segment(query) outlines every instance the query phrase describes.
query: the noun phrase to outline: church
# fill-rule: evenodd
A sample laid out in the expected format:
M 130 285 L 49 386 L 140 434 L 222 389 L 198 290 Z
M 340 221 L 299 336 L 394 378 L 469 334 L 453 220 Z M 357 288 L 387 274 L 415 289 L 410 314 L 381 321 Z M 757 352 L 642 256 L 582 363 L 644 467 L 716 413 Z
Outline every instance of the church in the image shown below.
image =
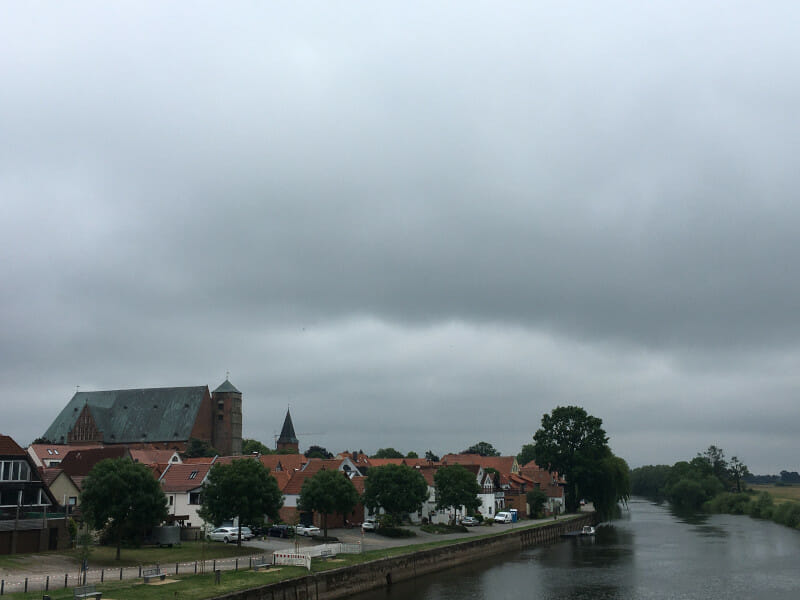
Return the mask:
M 211 393 L 208 386 L 154 388 L 77 392 L 45 432 L 44 438 L 55 444 L 115 444 L 156 446 L 183 451 L 191 438 L 204 441 L 224 455 L 240 455 L 242 448 L 242 393 L 227 379 Z

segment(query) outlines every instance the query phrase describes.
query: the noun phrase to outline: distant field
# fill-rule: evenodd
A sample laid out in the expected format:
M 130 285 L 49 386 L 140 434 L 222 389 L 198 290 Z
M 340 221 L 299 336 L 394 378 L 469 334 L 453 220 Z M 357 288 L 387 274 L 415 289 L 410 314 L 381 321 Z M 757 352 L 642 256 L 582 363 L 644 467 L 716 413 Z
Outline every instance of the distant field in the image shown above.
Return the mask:
M 748 486 L 757 492 L 765 491 L 772 495 L 774 500 L 778 503 L 789 500 L 800 502 L 800 485 L 780 486 L 761 484 L 756 484 Z

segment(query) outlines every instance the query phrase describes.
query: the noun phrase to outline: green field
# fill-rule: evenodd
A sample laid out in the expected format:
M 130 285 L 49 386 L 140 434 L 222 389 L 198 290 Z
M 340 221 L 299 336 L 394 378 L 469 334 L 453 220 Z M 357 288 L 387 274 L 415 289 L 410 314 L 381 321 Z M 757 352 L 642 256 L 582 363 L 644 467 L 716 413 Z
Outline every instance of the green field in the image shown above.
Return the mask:
M 793 501 L 800 502 L 800 485 L 777 486 L 772 484 L 756 484 L 748 486 L 753 490 L 758 493 L 765 491 L 772 496 L 776 504 L 787 501 Z

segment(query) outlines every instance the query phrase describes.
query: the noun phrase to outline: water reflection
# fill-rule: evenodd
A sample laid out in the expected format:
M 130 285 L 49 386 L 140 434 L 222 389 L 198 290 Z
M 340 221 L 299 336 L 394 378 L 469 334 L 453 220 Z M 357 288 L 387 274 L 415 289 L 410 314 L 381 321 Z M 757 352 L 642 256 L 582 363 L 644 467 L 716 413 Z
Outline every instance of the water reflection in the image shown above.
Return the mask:
M 800 577 L 796 565 L 800 550 L 800 532 L 747 517 L 674 514 L 665 507 L 642 501 L 633 501 L 629 512 L 620 520 L 598 527 L 595 538 L 571 538 L 552 545 L 493 558 L 358 597 L 358 600 L 375 600 L 388 598 L 416 600 L 485 600 L 529 598 L 536 600 L 583 600 L 598 599 L 621 600 L 692 598 L 725 600 L 756 595 L 762 600 L 779 600 L 800 598 Z

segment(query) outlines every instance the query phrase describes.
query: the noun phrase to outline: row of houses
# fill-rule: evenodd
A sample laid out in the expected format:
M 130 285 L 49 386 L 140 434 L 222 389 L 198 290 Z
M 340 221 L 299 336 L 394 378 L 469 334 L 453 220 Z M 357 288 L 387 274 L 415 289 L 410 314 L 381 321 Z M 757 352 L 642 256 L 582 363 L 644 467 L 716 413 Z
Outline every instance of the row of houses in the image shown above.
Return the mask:
M 563 480 L 532 463 L 520 466 L 514 456 L 486 457 L 470 454 L 447 454 L 437 461 L 415 458 L 381 459 L 370 458 L 362 453 L 342 453 L 330 459 L 308 458 L 300 454 L 234 455 L 184 459 L 177 451 L 154 444 L 109 445 L 85 444 L 32 444 L 25 451 L 8 436 L 0 436 L 0 553 L 31 552 L 64 547 L 69 541 L 64 518 L 80 515 L 80 493 L 83 480 L 98 461 L 109 458 L 126 458 L 147 465 L 162 486 L 168 502 L 169 522 L 182 526 L 187 539 L 200 536 L 207 526 L 199 515 L 204 485 L 213 466 L 239 460 L 258 460 L 275 478 L 285 499 L 279 517 L 286 523 L 310 523 L 321 525 L 321 515 L 301 512 L 298 505 L 303 483 L 321 470 L 338 470 L 348 477 L 361 496 L 370 470 L 388 464 L 405 465 L 418 471 L 428 484 L 428 499 L 418 512 L 408 515 L 412 522 L 448 522 L 454 515 L 436 508 L 435 474 L 441 467 L 458 464 L 473 473 L 480 488 L 480 513 L 488 518 L 502 510 L 514 508 L 521 514 L 527 514 L 526 494 L 540 488 L 548 498 L 545 509 L 551 513 L 563 512 Z M 329 516 L 328 525 L 334 527 L 360 524 L 368 515 L 366 508 L 359 504 L 350 515 Z M 25 520 L 27 530 L 10 525 Z

